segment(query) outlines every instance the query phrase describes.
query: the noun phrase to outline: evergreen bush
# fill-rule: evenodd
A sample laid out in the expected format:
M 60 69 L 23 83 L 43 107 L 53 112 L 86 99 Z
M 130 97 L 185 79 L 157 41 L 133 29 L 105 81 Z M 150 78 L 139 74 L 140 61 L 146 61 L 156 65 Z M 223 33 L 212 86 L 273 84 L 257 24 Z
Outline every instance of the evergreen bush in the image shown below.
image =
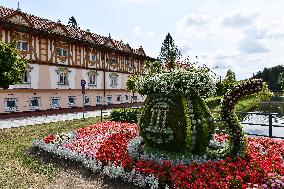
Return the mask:
M 113 109 L 110 116 L 112 121 L 118 121 L 122 122 L 137 123 L 138 121 L 138 117 L 141 111 L 141 109 L 139 108 L 120 108 L 116 109 Z

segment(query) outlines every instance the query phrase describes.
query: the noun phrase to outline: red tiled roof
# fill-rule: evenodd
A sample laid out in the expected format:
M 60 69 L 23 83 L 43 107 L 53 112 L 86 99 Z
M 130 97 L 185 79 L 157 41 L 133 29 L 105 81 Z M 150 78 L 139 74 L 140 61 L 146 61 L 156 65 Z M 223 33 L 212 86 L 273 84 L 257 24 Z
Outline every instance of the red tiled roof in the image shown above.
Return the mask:
M 14 14 L 20 14 L 26 18 L 27 18 L 30 23 L 32 24 L 34 29 L 40 30 L 44 30 L 50 32 L 51 32 L 51 29 L 57 26 L 61 26 L 68 33 L 66 36 L 77 39 L 82 39 L 86 36 L 87 32 L 87 31 L 82 30 L 79 28 L 74 28 L 70 26 L 59 23 L 46 19 L 16 10 L 15 10 L 1 6 L 0 7 L 0 20 L 4 20 L 8 17 L 12 16 Z M 128 44 L 123 43 L 122 41 L 118 41 L 110 38 L 111 37 L 106 37 L 93 33 L 88 32 L 89 33 L 90 33 L 93 39 L 95 44 L 105 45 L 105 44 L 108 40 L 112 40 L 112 41 L 115 46 L 115 48 L 121 51 L 133 53 L 135 54 L 144 56 L 143 53 L 141 55 L 141 49 L 144 50 L 140 47 L 139 49 L 135 49 L 131 48 Z

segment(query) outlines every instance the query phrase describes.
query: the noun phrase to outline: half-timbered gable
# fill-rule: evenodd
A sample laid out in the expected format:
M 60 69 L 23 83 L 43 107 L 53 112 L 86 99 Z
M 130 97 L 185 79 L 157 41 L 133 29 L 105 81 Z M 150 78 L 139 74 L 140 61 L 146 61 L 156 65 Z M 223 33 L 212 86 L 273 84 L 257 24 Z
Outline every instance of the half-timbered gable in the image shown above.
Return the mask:
M 33 27 L 34 26 L 28 18 L 23 13 L 19 11 L 15 11 L 14 13 L 10 14 L 3 18 L 5 20 L 9 22 L 11 22 L 15 24 L 29 27 Z
M 59 23 L 55 23 L 57 24 L 53 24 L 55 25 L 49 28 L 50 31 L 60 35 L 63 35 L 68 36 L 68 34 L 69 36 L 68 31 L 65 27 L 66 26 L 64 26 Z

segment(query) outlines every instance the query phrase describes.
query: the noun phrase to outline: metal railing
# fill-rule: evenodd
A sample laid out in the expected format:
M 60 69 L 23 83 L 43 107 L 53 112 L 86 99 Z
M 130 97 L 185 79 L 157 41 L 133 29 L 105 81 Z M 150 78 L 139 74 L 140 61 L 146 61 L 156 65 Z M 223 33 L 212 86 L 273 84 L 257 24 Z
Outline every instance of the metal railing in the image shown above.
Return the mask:
M 261 134 L 255 133 L 250 133 L 246 132 L 247 135 L 260 136 L 273 138 L 277 138 L 284 139 L 284 114 L 276 113 L 271 113 L 253 112 L 236 112 L 237 114 L 242 120 L 240 120 L 240 124 L 243 125 L 247 125 L 264 127 L 268 127 L 268 135 Z M 283 136 L 274 136 L 273 133 L 273 128 L 276 128 L 274 127 L 283 128 Z M 248 116 L 253 116 L 251 115 L 256 115 L 260 117 L 261 115 L 262 119 L 262 122 L 258 122 L 250 121 L 248 120 Z M 217 122 L 223 122 L 226 120 L 216 119 L 214 120 Z M 279 124 L 274 124 L 276 123 L 280 121 L 277 121 L 282 119 L 280 118 L 283 118 L 283 122 Z

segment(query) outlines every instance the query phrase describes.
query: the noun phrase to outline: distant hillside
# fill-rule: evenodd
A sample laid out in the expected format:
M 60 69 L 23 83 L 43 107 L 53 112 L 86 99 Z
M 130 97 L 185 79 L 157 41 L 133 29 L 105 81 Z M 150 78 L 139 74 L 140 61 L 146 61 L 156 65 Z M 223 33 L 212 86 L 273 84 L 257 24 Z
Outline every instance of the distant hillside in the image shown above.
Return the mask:
M 279 84 L 278 83 L 279 74 L 282 72 L 284 72 L 284 65 L 279 65 L 274 67 L 268 68 L 264 68 L 264 70 L 262 71 L 256 72 L 258 73 L 251 78 L 260 78 L 264 80 L 264 81 L 268 83 L 270 91 L 280 91 L 281 89 Z

